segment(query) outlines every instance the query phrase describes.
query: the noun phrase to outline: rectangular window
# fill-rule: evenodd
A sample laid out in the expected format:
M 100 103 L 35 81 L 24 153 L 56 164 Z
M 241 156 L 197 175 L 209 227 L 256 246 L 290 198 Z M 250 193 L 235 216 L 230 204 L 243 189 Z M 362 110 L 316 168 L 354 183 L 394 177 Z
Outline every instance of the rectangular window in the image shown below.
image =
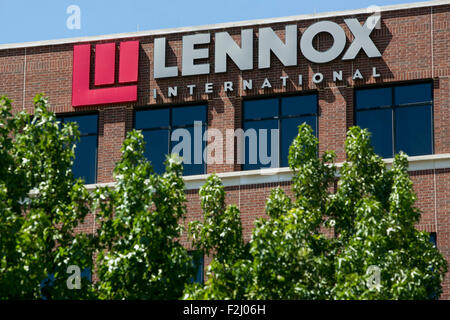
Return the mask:
M 243 128 L 245 135 L 245 162 L 243 165 L 243 170 L 251 170 L 272 167 L 288 167 L 288 160 L 289 148 L 298 133 L 298 126 L 305 122 L 311 126 L 314 134 L 317 135 L 317 113 L 318 107 L 317 94 L 311 94 L 307 95 L 289 96 L 272 98 L 249 100 L 243 102 Z M 271 150 L 272 142 L 276 145 L 276 155 L 271 155 Z M 276 164 L 268 163 L 267 158 L 275 158 Z M 278 136 L 270 134 L 272 129 L 278 129 Z M 279 141 L 272 141 L 272 139 L 276 139 Z
M 196 272 L 194 277 L 190 279 L 191 284 L 192 283 L 204 283 L 204 258 L 200 251 L 188 251 L 189 255 L 191 256 L 195 271 Z
M 72 169 L 75 178 L 82 178 L 86 184 L 91 184 L 96 183 L 97 175 L 97 162 L 98 118 L 98 114 L 90 114 L 88 115 L 62 116 L 57 118 L 61 123 L 74 122 L 78 124 L 80 135 L 80 140 L 76 143 L 75 154 L 75 158 Z
M 55 273 L 49 273 L 45 279 L 41 280 L 40 284 L 41 298 L 43 300 L 50 300 L 52 299 L 51 294 L 51 288 L 54 287 L 55 279 Z M 92 278 L 91 269 L 87 267 L 80 272 L 80 277 L 81 279 L 85 278 L 88 282 L 92 283 Z M 66 272 L 65 272 L 61 273 L 63 277 Z
M 146 144 L 145 147 L 145 155 L 152 165 L 155 172 L 161 175 L 165 170 L 164 162 L 168 153 L 176 152 L 183 158 L 184 166 L 184 175 L 194 175 L 206 173 L 206 164 L 203 158 L 203 152 L 206 147 L 206 142 L 203 141 L 203 134 L 205 133 L 207 124 L 207 105 L 197 105 L 193 106 L 173 107 L 158 109 L 135 110 L 135 129 L 142 130 Z M 194 125 L 199 124 L 198 128 Z
M 430 242 L 434 244 L 435 248 L 437 245 L 437 233 L 435 232 L 431 232 L 430 235 Z
M 366 128 L 372 133 L 372 144 L 376 153 L 384 158 L 391 158 L 398 152 L 402 151 L 411 156 L 425 155 L 433 153 L 433 114 L 432 83 L 419 83 L 421 84 L 400 85 L 381 88 L 359 89 L 355 90 L 355 102 L 356 124 L 362 128 Z

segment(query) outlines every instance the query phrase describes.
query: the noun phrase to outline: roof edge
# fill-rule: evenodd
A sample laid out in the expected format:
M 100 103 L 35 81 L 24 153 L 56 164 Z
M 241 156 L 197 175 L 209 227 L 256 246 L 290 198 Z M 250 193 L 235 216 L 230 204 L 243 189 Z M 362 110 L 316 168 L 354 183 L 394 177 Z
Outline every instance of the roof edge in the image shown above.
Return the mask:
M 360 14 L 367 14 L 367 8 L 349 10 L 298 15 L 274 18 L 269 18 L 223 23 L 195 26 L 182 27 L 162 29 L 134 32 L 110 34 L 97 36 L 91 36 L 59 39 L 5 44 L 0 44 L 0 50 L 25 48 L 32 47 L 49 46 L 85 42 L 119 39 L 123 39 L 148 36 L 165 35 L 176 33 L 204 31 L 237 27 L 242 27 L 296 21 L 315 19 L 319 19 Z M 381 13 L 382 12 L 431 7 L 450 4 L 450 0 L 435 0 L 431 1 L 417 2 L 412 3 L 384 6 L 380 6 Z

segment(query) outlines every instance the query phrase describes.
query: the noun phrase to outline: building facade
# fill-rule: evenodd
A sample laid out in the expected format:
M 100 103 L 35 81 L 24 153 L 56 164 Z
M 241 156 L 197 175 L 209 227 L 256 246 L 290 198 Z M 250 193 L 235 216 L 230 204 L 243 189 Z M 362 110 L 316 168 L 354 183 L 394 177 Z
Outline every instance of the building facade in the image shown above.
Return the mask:
M 265 201 L 273 187 L 280 186 L 289 192 L 292 174 L 287 165 L 287 151 L 300 123 L 309 123 L 319 140 L 319 152 L 335 149 L 338 163 L 346 160 L 344 145 L 347 130 L 355 124 L 372 131 L 374 149 L 389 165 L 394 154 L 402 150 L 409 154 L 410 172 L 423 216 L 416 228 L 430 232 L 440 251 L 450 260 L 450 4 L 447 0 L 420 3 L 382 7 L 374 11 L 358 10 L 143 32 L 83 38 L 0 45 L 0 93 L 12 98 L 14 109 L 33 112 L 32 99 L 39 92 L 45 92 L 53 110 L 62 122 L 74 121 L 79 124 L 82 137 L 77 146 L 77 157 L 73 171 L 92 189 L 99 184 L 112 184 L 114 164 L 120 159 L 120 148 L 127 132 L 134 128 L 142 130 L 147 144 L 146 154 L 157 172 L 163 170 L 162 162 L 166 153 L 179 151 L 183 135 L 189 133 L 193 142 L 179 152 L 185 160 L 185 176 L 188 212 L 188 221 L 202 218 L 198 190 L 210 173 L 218 173 L 226 187 L 227 201 L 240 207 L 245 239 L 249 241 L 255 218 L 264 216 Z M 91 233 L 95 226 L 91 215 L 79 229 Z M 450 299 L 450 276 L 443 283 L 443 299 Z M 234 134 L 243 134 L 245 143 L 241 150 Z M 217 134 L 214 139 L 208 139 L 211 129 Z M 216 151 L 208 153 L 209 148 L 214 142 Z

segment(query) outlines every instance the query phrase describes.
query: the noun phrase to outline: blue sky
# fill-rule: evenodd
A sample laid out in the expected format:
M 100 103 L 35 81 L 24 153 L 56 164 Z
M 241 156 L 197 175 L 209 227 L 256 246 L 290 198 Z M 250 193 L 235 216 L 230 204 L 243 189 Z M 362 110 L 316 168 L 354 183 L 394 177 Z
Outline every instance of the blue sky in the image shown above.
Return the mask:
M 266 18 L 270 18 L 341 10 L 365 8 L 371 5 L 386 5 L 416 2 L 405 0 L 347 0 L 343 1 L 329 0 L 304 1 L 298 0 L 156 0 L 29 0 L 0 0 L 0 44 L 98 35 L 188 26 Z M 66 22 L 69 16 L 66 11 L 70 5 L 78 5 L 81 11 L 81 22 L 80 29 L 67 29 Z

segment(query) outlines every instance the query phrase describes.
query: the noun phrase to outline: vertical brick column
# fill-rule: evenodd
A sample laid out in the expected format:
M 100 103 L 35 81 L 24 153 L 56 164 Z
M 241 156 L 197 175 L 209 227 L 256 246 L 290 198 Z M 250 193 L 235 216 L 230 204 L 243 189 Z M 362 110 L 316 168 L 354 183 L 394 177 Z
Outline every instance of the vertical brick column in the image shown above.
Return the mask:
M 6 50 L 0 51 L 0 95 L 6 95 L 9 99 L 13 100 L 13 108 L 14 112 L 22 110 L 23 100 L 22 101 L 23 95 L 24 71 L 25 65 L 25 49 L 17 49 L 13 50 Z
M 450 137 L 450 79 L 447 77 L 440 77 L 434 81 L 434 146 L 434 150 L 436 154 L 443 153 L 450 153 L 450 139 L 447 137 Z
M 441 169 L 436 171 L 436 199 L 437 221 L 437 247 L 447 260 L 448 267 L 450 270 L 450 228 L 449 230 L 450 222 L 450 169 Z M 450 276 L 448 271 L 442 283 L 442 287 L 443 293 L 439 299 L 450 300 Z
M 318 131 L 319 143 L 319 150 L 321 153 L 327 150 L 335 150 L 337 157 L 336 161 L 340 162 L 345 160 L 345 142 L 347 127 L 347 109 L 352 110 L 354 105 L 347 103 L 347 98 L 352 95 L 352 89 L 345 87 L 328 87 L 318 92 L 319 104 Z
M 121 156 L 120 149 L 124 140 L 126 132 L 126 106 L 114 106 L 116 107 L 101 108 L 99 111 L 99 129 L 98 144 L 97 181 L 98 183 L 111 182 L 113 181 L 113 171 L 117 162 L 119 161 Z
M 222 133 L 223 141 L 223 163 L 207 163 L 207 173 L 220 172 L 227 172 L 234 171 L 235 169 L 239 170 L 240 165 L 231 164 L 227 164 L 227 158 L 234 158 L 234 163 L 237 146 L 235 142 L 233 143 L 234 147 L 234 152 L 231 150 L 227 150 L 227 143 L 226 130 L 228 129 L 235 130 L 236 128 L 240 128 L 241 98 L 224 96 L 224 97 L 209 100 L 208 105 L 208 129 L 217 129 Z
M 433 7 L 430 13 L 432 12 L 432 46 L 432 60 L 434 83 L 434 131 L 435 153 L 450 153 L 450 77 L 450 57 L 449 53 L 450 33 L 450 13 L 447 5 L 440 7 Z

